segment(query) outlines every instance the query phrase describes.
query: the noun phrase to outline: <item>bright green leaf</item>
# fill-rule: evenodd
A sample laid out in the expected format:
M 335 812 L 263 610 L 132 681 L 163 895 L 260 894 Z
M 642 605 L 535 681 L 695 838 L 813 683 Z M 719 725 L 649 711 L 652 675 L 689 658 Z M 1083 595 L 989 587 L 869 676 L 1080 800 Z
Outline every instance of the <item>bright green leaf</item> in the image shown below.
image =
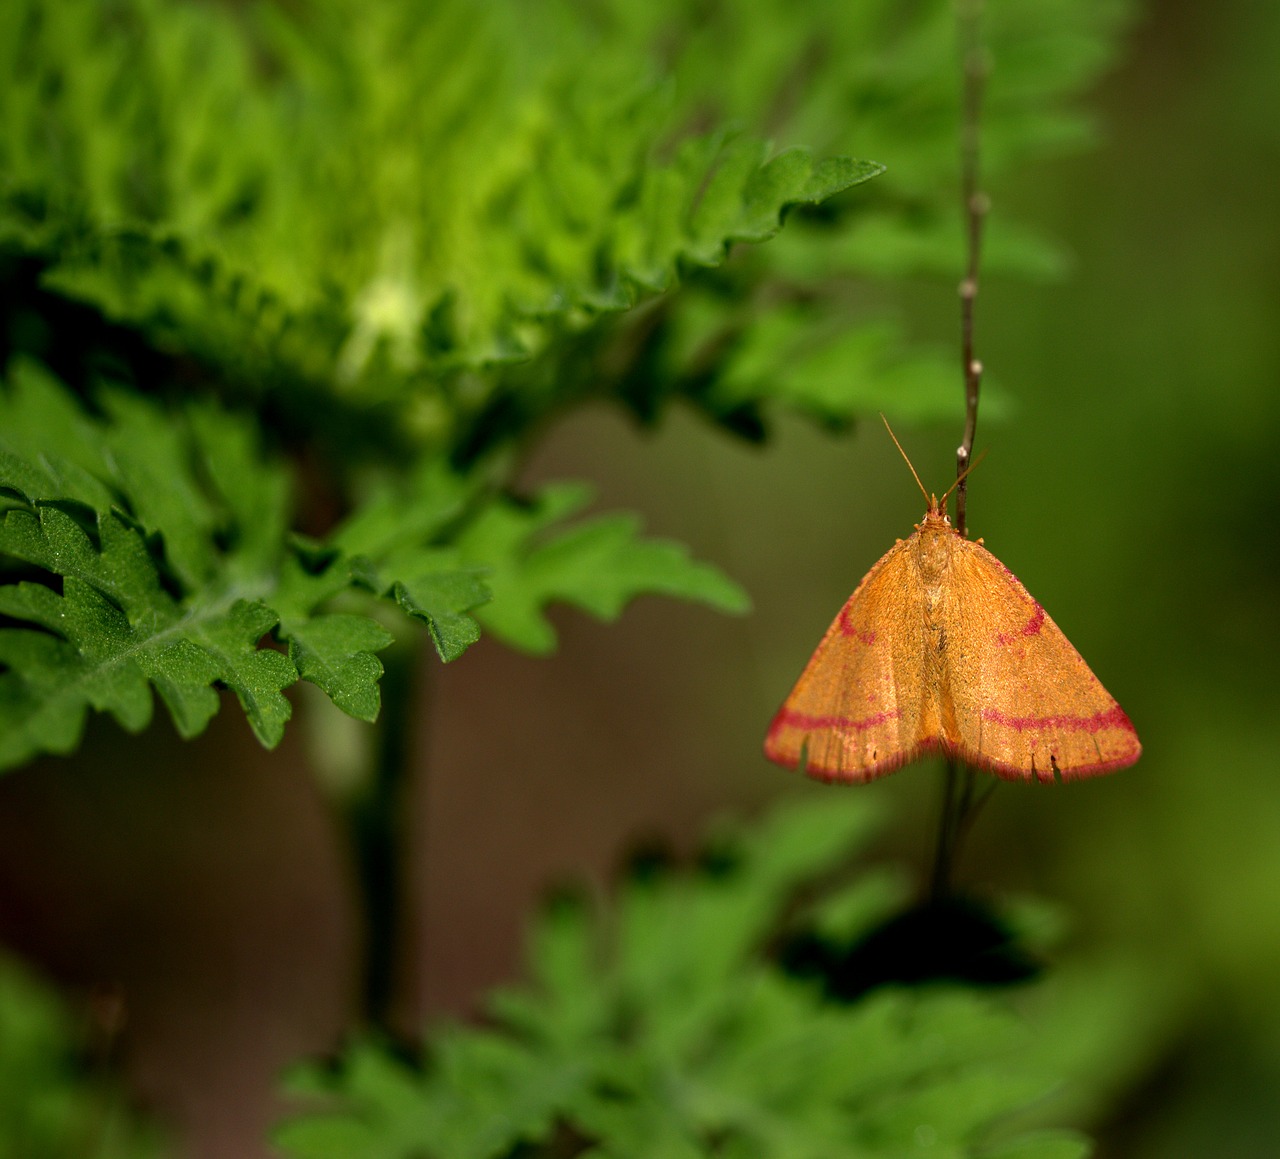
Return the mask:
M 404 580 L 397 580 L 392 587 L 393 598 L 407 614 L 425 625 L 441 659 L 447 662 L 457 658 L 480 637 L 480 626 L 469 613 L 490 599 L 489 588 L 474 571 L 460 570 L 422 571 Z
M 318 685 L 338 707 L 357 719 L 372 721 L 376 719 L 380 703 L 378 680 L 382 673 L 382 665 L 373 654 L 392 643 L 393 637 L 380 623 L 367 617 L 343 614 L 321 614 L 297 624 L 282 621 L 281 632 L 289 642 L 289 656 L 301 678 Z

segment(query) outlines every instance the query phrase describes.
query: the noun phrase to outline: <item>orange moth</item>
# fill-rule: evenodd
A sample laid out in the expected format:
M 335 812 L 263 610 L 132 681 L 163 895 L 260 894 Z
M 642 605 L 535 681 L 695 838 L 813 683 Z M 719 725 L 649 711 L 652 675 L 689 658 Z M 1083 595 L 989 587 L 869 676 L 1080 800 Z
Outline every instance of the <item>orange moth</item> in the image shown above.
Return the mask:
M 1049 782 L 1112 772 L 1135 763 L 1142 749 L 1130 720 L 1039 603 L 994 555 L 953 528 L 941 502 L 920 487 L 929 504 L 923 520 L 907 540 L 899 540 L 869 571 L 830 626 L 769 729 L 764 746 L 768 759 L 828 781 L 864 782 L 893 771 L 925 754 L 938 753 L 1007 779 Z

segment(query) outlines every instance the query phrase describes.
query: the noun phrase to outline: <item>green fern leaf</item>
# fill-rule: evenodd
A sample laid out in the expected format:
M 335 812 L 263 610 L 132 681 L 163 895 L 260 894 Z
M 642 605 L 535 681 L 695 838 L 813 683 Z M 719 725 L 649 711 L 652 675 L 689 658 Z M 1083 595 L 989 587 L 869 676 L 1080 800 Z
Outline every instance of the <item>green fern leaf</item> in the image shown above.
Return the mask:
M 232 689 L 260 742 L 277 745 L 292 711 L 283 691 L 301 678 L 317 685 L 345 712 L 366 722 L 377 717 L 382 666 L 376 655 L 393 635 L 370 611 L 392 605 L 425 628 L 442 660 L 451 662 L 479 638 L 481 626 L 530 651 L 550 651 L 555 635 L 542 610 L 558 599 L 610 620 L 638 593 L 663 593 L 737 611 L 746 605 L 741 589 L 676 545 L 641 539 L 634 516 L 613 514 L 563 529 L 554 525 L 586 503 L 586 493 L 575 487 L 551 489 L 532 507 L 492 496 L 430 455 L 399 480 L 384 480 L 321 544 L 289 535 L 289 480 L 281 465 L 260 455 L 245 418 L 197 402 L 175 410 L 115 389 L 101 392 L 102 417 L 91 418 L 40 366 L 21 362 L 0 394 L 0 617 L 0 767 L 10 767 L 40 752 L 68 753 L 78 745 L 88 711 L 110 712 L 125 730 L 139 731 L 152 720 L 154 688 L 185 738 L 201 733 L 219 706 L 218 688 Z
M 259 739 L 269 746 L 278 743 L 291 709 L 279 690 L 298 678 L 286 657 L 257 643 L 276 623 L 276 615 L 260 603 L 228 598 L 197 609 L 179 607 L 160 587 L 140 534 L 113 512 L 101 516 L 96 525 L 102 548 L 98 549 L 78 522 L 51 505 L 8 510 L 0 527 L 0 552 L 62 576 L 61 595 L 40 583 L 22 582 L 0 587 L 0 613 L 40 628 L 0 630 L 0 661 L 9 669 L 0 678 L 5 687 L 0 765 L 15 764 L 40 751 L 69 752 L 78 743 L 87 709 L 110 712 L 130 732 L 147 726 L 153 712 L 148 682 L 154 682 L 183 736 L 201 732 L 218 705 L 210 684 L 218 679 L 236 692 Z
M 730 241 L 772 237 L 789 205 L 812 204 L 877 173 L 876 165 L 790 150 L 773 157 L 760 139 L 716 130 L 690 135 L 682 102 L 627 44 L 594 45 L 587 27 L 550 7 L 437 3 L 428 18 L 336 1 L 309 11 L 305 28 L 274 8 L 238 16 L 167 2 L 130 1 L 112 21 L 90 0 L 64 0 L 54 13 L 47 0 L 15 0 L 9 23 L 22 64 L 0 101 L 0 160 L 8 176 L 0 191 L 0 237 L 48 261 L 45 284 L 145 330 L 156 345 L 194 352 L 241 378 L 286 374 L 346 392 L 402 392 L 426 370 L 449 373 L 536 354 L 558 335 L 676 284 L 683 265 L 718 265 Z M 255 62 L 266 52 L 277 74 L 266 84 Z
M 480 635 L 480 626 L 470 613 L 492 597 L 482 578 L 482 569 L 460 565 L 456 551 L 442 545 L 449 537 L 451 527 L 464 520 L 470 503 L 475 501 L 475 487 L 437 460 L 428 459 L 399 487 L 388 484 L 378 488 L 329 538 L 330 545 L 350 558 L 353 575 L 364 588 L 395 603 L 410 618 L 424 625 L 442 661 L 457 659 Z
M 183 417 L 114 391 L 102 395 L 107 417 L 96 422 L 75 407 L 55 381 L 30 363 L 13 368 L 11 389 L 0 393 L 0 558 L 16 582 L 0 583 L 0 613 L 12 621 L 0 627 L 0 768 L 20 763 L 39 752 L 67 753 L 77 746 L 88 710 L 110 712 L 126 730 L 138 731 L 152 719 L 154 686 L 183 737 L 200 733 L 219 706 L 218 684 L 234 691 L 256 735 L 267 746 L 278 744 L 292 709 L 281 691 L 302 676 L 318 683 L 341 706 L 367 719 L 376 713 L 379 665 L 372 652 L 388 644 L 390 635 L 368 618 L 311 616 L 321 601 L 344 585 L 311 587 L 312 604 L 301 597 L 305 584 L 282 585 L 282 574 L 301 575 L 280 533 L 287 516 L 285 479 L 279 467 L 253 455 L 244 424 L 199 406 Z M 292 659 L 270 641 L 273 634 L 290 646 Z M 43 451 L 46 442 L 58 447 L 69 459 Z
M 449 661 L 457 658 L 480 637 L 480 627 L 470 612 L 491 598 L 491 591 L 475 574 L 460 570 L 429 572 L 406 581 L 397 579 L 392 588 L 393 598 L 408 615 L 424 623 L 442 660 Z
M 590 489 L 573 483 L 547 487 L 533 504 L 522 507 L 510 502 L 491 505 L 461 533 L 456 544 L 461 558 L 489 566 L 485 581 L 494 598 L 475 612 L 483 627 L 508 643 L 538 655 L 553 651 L 557 637 L 543 610 L 550 602 L 565 602 L 604 620 L 616 619 L 631 599 L 645 592 L 698 601 L 727 612 L 745 612 L 750 604 L 744 591 L 712 566 L 692 560 L 684 546 L 666 541 L 639 538 L 639 521 L 630 514 L 605 515 L 563 529 L 554 526 L 588 504 Z
M 841 157 L 816 164 L 809 150 L 794 148 L 769 159 L 765 143 L 739 139 L 722 153 L 692 216 L 691 227 L 693 237 L 688 256 L 704 265 L 716 265 L 723 260 L 725 247 L 732 241 L 766 241 L 780 230 L 785 211 L 795 205 L 814 205 L 845 189 L 884 172 L 884 165 Z
M 407 426 L 429 411 L 432 449 L 478 454 L 538 426 L 551 411 L 617 380 L 611 318 L 724 262 L 730 242 L 772 237 L 789 207 L 824 203 L 820 214 L 793 214 L 781 240 L 730 263 L 722 340 L 664 375 L 626 374 L 621 397 L 642 418 L 683 396 L 733 432 L 762 438 L 769 403 L 795 407 L 831 426 L 879 409 L 924 418 L 952 410 L 959 392 L 938 392 L 936 366 L 906 345 L 888 350 L 880 373 L 864 378 L 858 330 L 883 324 L 883 308 L 850 315 L 842 283 L 862 275 L 959 274 L 961 237 L 954 201 L 958 105 L 951 4 L 928 0 L 903 21 L 890 0 L 848 5 L 819 0 L 800 15 L 786 0 L 761 0 L 746 21 L 731 3 L 706 13 L 659 0 L 638 13 L 610 0 L 592 22 L 559 5 L 436 3 L 429 14 L 330 0 L 298 19 L 271 5 L 236 14 L 164 0 L 126 0 L 112 19 L 92 0 L 16 0 L 5 8 L 10 82 L 0 94 L 0 242 L 44 265 L 43 284 L 144 332 L 155 347 L 197 357 L 238 381 L 308 385 L 341 401 L 390 403 L 389 420 Z M 986 176 L 1087 140 L 1089 123 L 1071 101 L 1106 64 L 1131 6 L 1121 0 L 1052 0 L 991 10 L 984 25 L 994 65 L 983 112 Z M 820 382 L 757 377 L 732 407 L 715 389 L 722 369 L 705 352 L 766 343 L 736 307 L 763 287 L 823 302 L 849 333 L 849 345 L 827 342 Z M 990 226 L 990 262 L 1029 276 L 1050 276 L 1064 264 L 1055 249 L 998 214 Z M 838 155 L 853 145 L 889 165 L 870 197 L 837 196 L 881 168 Z M 765 138 L 815 143 L 836 157 L 765 145 Z M 678 295 L 663 311 L 677 317 L 687 307 Z M 174 567 L 191 562 L 175 542 Z

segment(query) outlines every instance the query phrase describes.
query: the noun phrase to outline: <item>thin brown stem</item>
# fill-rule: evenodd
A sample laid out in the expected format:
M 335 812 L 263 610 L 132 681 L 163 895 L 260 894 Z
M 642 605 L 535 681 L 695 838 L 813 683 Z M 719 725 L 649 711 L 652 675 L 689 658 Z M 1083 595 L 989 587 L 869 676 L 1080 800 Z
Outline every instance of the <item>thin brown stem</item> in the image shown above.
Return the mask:
M 967 534 L 967 481 L 965 474 L 970 462 L 975 438 L 983 367 L 975 352 L 974 333 L 975 304 L 978 294 L 983 228 L 990 201 L 980 187 L 980 137 L 982 104 L 988 67 L 981 37 L 982 0 L 958 0 L 957 21 L 962 77 L 961 128 L 961 193 L 965 226 L 966 260 L 965 274 L 959 288 L 961 303 L 961 349 L 965 402 L 965 420 L 962 441 L 956 452 L 957 485 L 956 490 L 956 528 L 962 535 Z
M 957 783 L 959 767 L 954 760 L 948 759 L 944 768 L 944 781 L 933 867 L 930 884 L 929 899 L 932 904 L 936 905 L 942 902 L 950 892 L 950 880 L 953 858 L 956 821 Z
M 978 790 L 977 775 L 973 769 L 949 758 L 944 769 L 944 786 L 933 869 L 928 900 L 934 905 L 942 904 L 950 896 L 952 875 L 959 858 L 964 839 L 1000 783 L 994 780 L 982 790 Z
M 977 789 L 977 774 L 966 766 L 966 778 L 953 846 L 957 849 L 983 809 L 999 787 L 1000 782 L 996 779 L 990 779 L 989 783 L 980 793 Z
M 961 190 L 966 252 L 964 277 L 960 284 L 962 369 L 965 403 L 965 419 L 962 441 L 956 452 L 956 530 L 967 536 L 967 481 L 975 438 L 983 367 L 975 352 L 975 305 L 978 294 L 983 228 L 990 203 L 980 186 L 981 115 L 988 65 L 982 41 L 982 0 L 957 0 L 957 31 L 962 79 L 960 141 Z M 961 842 L 991 792 L 976 798 L 975 773 L 970 767 L 948 759 L 930 893 L 933 904 L 939 904 L 950 894 L 952 873 Z

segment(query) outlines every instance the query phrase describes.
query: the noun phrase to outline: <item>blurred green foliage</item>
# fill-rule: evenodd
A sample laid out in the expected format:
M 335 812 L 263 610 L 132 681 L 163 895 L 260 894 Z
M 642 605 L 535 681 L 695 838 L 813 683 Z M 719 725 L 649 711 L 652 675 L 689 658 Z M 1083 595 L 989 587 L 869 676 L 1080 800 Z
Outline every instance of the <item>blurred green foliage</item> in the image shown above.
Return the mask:
M 699 6 L 603 4 L 364 6 L 325 0 L 291 13 L 270 4 L 230 10 L 158 0 L 19 2 L 4 11 L 5 91 L 0 97 L 0 234 L 9 250 L 37 258 L 41 285 L 94 305 L 164 350 L 197 358 L 244 388 L 332 392 L 360 408 L 382 403 L 415 439 L 471 456 L 520 436 L 583 397 L 614 397 L 650 417 L 670 398 L 685 398 L 737 431 L 759 433 L 759 406 L 775 394 L 832 422 L 877 403 L 921 413 L 956 409 L 935 360 L 890 341 L 850 339 L 847 275 L 958 268 L 959 230 L 952 197 L 957 111 L 951 5 L 938 0 L 916 6 L 908 19 L 888 0 L 811 4 L 802 20 L 783 2 Z M 1125 5 L 1112 0 L 1059 0 L 1051 5 L 994 5 L 988 36 L 1001 65 L 992 82 L 985 144 L 992 170 L 1081 141 L 1088 123 L 1065 102 L 1105 64 Z M 695 271 L 721 265 L 728 242 L 771 237 L 786 206 L 820 202 L 880 168 L 844 159 L 813 160 L 800 143 L 895 161 L 870 198 L 844 199 L 801 221 L 784 250 L 736 263 L 723 279 L 697 279 L 701 304 L 687 319 L 677 298 L 632 319 L 616 315 Z M 1056 266 L 1052 247 L 1004 221 L 994 225 L 990 261 L 1035 275 Z M 851 373 L 798 369 L 791 384 L 771 381 L 806 334 Z M 792 302 L 787 326 L 772 320 L 780 293 Z M 777 154 L 761 137 L 797 144 Z
M 982 1156 L 986 1159 L 1073 1159 L 1091 1153 L 1082 1135 L 1047 1126 L 1066 1104 L 1045 1099 L 1066 1080 L 1093 1089 L 1128 1078 L 1145 1050 L 1115 1051 L 1116 1038 L 1149 1039 L 1150 1017 L 1133 998 L 1145 984 L 1139 975 L 1090 970 L 1087 977 L 986 992 L 938 982 L 916 989 L 882 985 L 847 1003 L 828 998 L 817 983 L 788 976 L 773 959 L 781 923 L 810 928 L 840 946 L 855 945 L 902 904 L 906 885 L 897 873 L 851 867 L 878 825 L 877 811 L 864 795 L 786 805 L 748 831 L 722 826 L 703 868 L 691 873 L 648 868 L 634 874 L 606 907 L 565 899 L 546 911 L 532 936 L 530 985 L 493 995 L 486 1029 L 451 1027 L 433 1034 L 423 1055 L 409 1059 L 371 1040 L 354 1044 L 334 1067 L 311 1066 L 290 1084 L 315 1109 L 279 1129 L 276 1142 L 299 1159 L 334 1159 L 349 1155 L 494 1159 L 499 1156 L 688 1157 Z M 1035 937 L 1029 915 L 1021 936 Z
M 157 1135 L 135 1123 L 119 1092 L 91 1065 L 84 1027 L 78 1028 L 62 998 L 10 957 L 0 958 L 0 1154 L 23 1159 L 65 1159 L 76 1154 L 107 1159 L 139 1159 L 164 1153 Z
M 1039 595 L 1062 623 L 1061 601 L 1088 636 L 1081 642 L 1136 720 L 1147 748 L 1142 763 L 1105 790 L 1070 798 L 1033 824 L 1038 884 L 1069 903 L 1097 941 L 1140 948 L 1153 977 L 1179 979 L 1187 992 L 1179 1049 L 1136 1107 L 1113 1153 L 1149 1159 L 1274 1153 L 1280 1145 L 1280 1119 L 1272 1093 L 1280 1082 L 1280 864 L 1273 721 L 1280 553 L 1267 527 L 1273 453 L 1280 430 L 1280 288 L 1274 276 L 1280 245 L 1274 190 L 1280 175 L 1280 121 L 1258 87 L 1271 87 L 1280 42 L 1280 12 L 1236 3 L 1210 9 L 1178 4 L 1153 25 L 1142 54 L 1108 87 L 1108 146 L 1095 167 L 1024 177 L 1016 193 L 1071 235 L 1081 275 L 1033 303 L 1007 291 L 989 305 L 993 358 L 1027 384 L 1025 415 L 998 446 L 1007 478 L 1035 479 L 1033 487 L 990 486 L 981 500 L 987 519 L 1021 542 L 1025 565 L 1041 575 Z M 1027 822 L 1030 802 L 1007 815 L 995 841 Z

